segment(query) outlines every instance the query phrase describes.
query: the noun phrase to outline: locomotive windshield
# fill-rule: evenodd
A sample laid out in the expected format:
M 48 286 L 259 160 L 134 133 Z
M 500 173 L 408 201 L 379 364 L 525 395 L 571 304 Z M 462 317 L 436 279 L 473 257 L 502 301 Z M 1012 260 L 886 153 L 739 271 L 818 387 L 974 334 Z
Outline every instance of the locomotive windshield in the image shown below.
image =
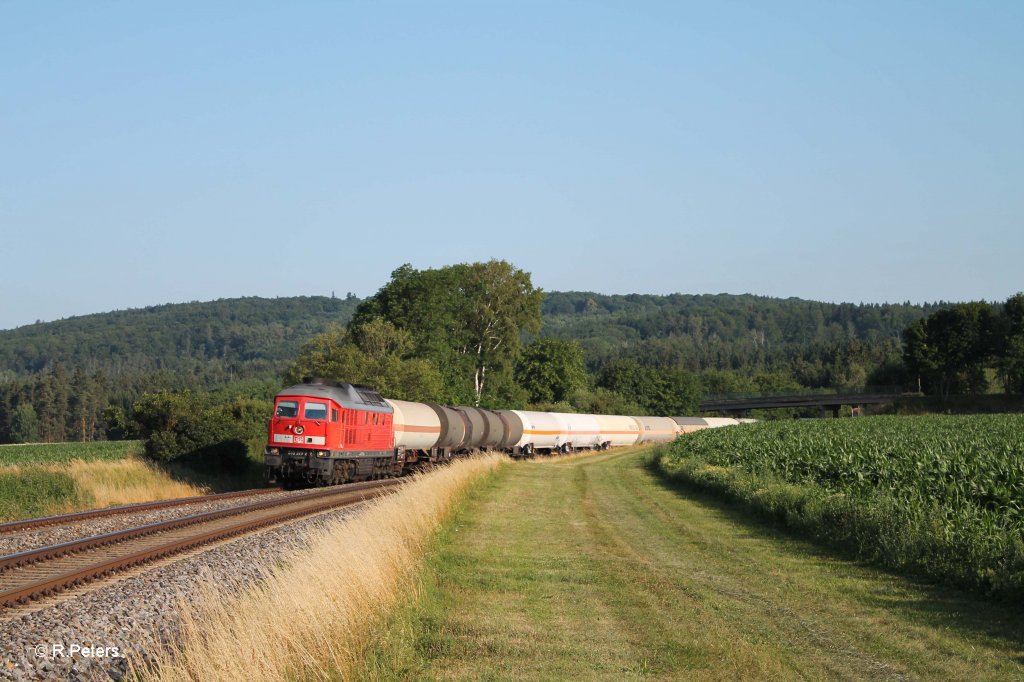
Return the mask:
M 286 417 L 293 418 L 297 416 L 298 412 L 298 401 L 289 401 L 281 400 L 278 404 L 275 414 L 278 417 Z
M 311 402 L 306 402 L 305 406 L 304 415 L 306 419 L 319 420 L 326 420 L 327 416 L 327 406 L 325 403 Z

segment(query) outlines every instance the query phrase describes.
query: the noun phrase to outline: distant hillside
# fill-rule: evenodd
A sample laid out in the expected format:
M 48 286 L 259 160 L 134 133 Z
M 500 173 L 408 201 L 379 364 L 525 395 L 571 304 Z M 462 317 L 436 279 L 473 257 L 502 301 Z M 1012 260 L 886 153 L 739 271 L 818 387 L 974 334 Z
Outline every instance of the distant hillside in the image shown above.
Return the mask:
M 57 363 L 113 375 L 189 369 L 208 364 L 234 368 L 248 375 L 270 376 L 295 357 L 302 343 L 333 324 L 347 324 L 360 299 L 319 297 L 247 298 L 165 305 L 88 315 L 0 331 L 0 377 L 33 374 Z M 884 304 L 836 304 L 745 295 L 606 295 L 590 292 L 548 292 L 543 300 L 543 335 L 581 341 L 592 367 L 621 354 L 643 357 L 656 345 L 664 355 L 667 339 L 676 356 L 671 363 L 698 370 L 721 364 L 706 357 L 710 349 L 768 350 L 776 352 L 789 347 L 857 341 L 868 345 L 893 344 L 909 324 L 940 306 L 936 305 Z
M 347 324 L 360 300 L 356 298 L 297 297 L 272 299 L 246 298 L 168 305 L 82 316 L 0 332 L 0 442 L 87 440 L 118 437 L 136 400 L 146 392 L 191 390 L 207 394 L 266 400 L 277 391 L 284 371 L 297 356 L 303 343 L 333 325 Z M 598 383 L 604 370 L 634 363 L 657 370 L 687 370 L 698 373 L 704 394 L 906 384 L 908 378 L 902 368 L 900 334 L 911 323 L 939 306 L 833 304 L 745 295 L 610 296 L 586 292 L 550 292 L 544 297 L 542 335 L 580 341 L 592 380 Z
M 355 298 L 301 297 L 267 299 L 249 297 L 198 303 L 171 304 L 75 317 L 52 322 L 35 324 L 0 332 L 0 372 L 7 376 L 38 372 L 58 362 L 90 371 L 100 370 L 112 375 L 190 368 L 210 362 L 223 366 L 241 366 L 254 362 L 265 368 L 278 367 L 294 358 L 303 342 L 333 324 L 346 325 L 360 299 Z
M 579 340 L 586 350 L 591 367 L 623 353 L 653 364 L 674 365 L 697 371 L 705 369 L 737 369 L 752 365 L 763 365 L 766 356 L 783 353 L 791 355 L 795 348 L 847 345 L 898 348 L 902 331 L 913 322 L 945 304 L 833 304 L 793 298 L 783 299 L 749 295 L 604 295 L 591 292 L 549 292 L 543 302 L 544 336 Z

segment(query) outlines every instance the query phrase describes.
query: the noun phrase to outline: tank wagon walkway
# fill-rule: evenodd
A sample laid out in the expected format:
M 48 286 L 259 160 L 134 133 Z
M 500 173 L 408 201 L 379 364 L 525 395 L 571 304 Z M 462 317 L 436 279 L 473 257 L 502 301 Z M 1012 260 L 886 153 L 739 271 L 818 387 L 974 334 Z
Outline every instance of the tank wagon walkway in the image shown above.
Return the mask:
M 1021 616 L 958 593 L 931 588 L 830 556 L 730 510 L 714 500 L 675 490 L 645 467 L 646 448 L 510 465 L 476 491 L 448 527 L 430 558 L 421 599 L 391 626 L 371 658 L 376 680 L 395 675 L 408 679 L 1020 679 L 1022 675 Z

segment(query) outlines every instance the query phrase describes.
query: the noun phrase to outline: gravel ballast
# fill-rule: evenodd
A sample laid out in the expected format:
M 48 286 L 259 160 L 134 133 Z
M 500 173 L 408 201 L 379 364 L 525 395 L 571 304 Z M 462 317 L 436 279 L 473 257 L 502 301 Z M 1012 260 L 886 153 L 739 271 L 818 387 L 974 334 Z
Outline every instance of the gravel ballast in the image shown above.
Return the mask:
M 215 588 L 231 594 L 261 578 L 264 567 L 285 560 L 308 545 L 309 534 L 361 507 L 355 505 L 239 538 L 204 551 L 27 614 L 0 622 L 0 680 L 120 680 L 127 672 L 129 659 L 137 664 L 150 661 L 153 653 L 174 641 L 179 625 L 179 604 L 202 589 Z M 228 656 L 232 652 L 210 652 L 210 656 Z M 146 515 L 159 514 L 175 511 L 166 508 Z M 189 506 L 189 513 L 196 513 L 196 507 Z M 140 524 L 137 520 L 121 527 Z

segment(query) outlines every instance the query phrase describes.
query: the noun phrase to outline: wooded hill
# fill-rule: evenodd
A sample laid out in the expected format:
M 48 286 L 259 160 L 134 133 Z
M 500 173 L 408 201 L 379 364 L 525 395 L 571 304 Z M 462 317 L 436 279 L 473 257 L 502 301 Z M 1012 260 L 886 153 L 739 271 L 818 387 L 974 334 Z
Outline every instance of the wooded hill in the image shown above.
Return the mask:
M 165 370 L 193 370 L 208 365 L 214 369 L 230 368 L 244 376 L 269 376 L 294 359 L 303 343 L 332 324 L 346 325 L 360 299 L 350 295 L 343 299 L 323 297 L 294 297 L 267 299 L 254 297 L 163 305 L 73 317 L 52 322 L 38 323 L 0 332 L 0 376 L 8 379 L 42 371 L 58 363 L 116 375 Z
M 220 391 L 251 398 L 265 398 L 273 394 L 304 343 L 333 326 L 345 326 L 362 300 L 350 295 L 344 298 L 314 297 L 221 299 L 214 302 L 173 304 L 76 317 L 0 331 L 0 442 L 27 440 L 93 440 L 116 430 L 141 394 L 161 390 Z M 901 362 L 901 333 L 913 320 L 921 319 L 943 305 L 853 305 L 742 295 L 640 295 L 610 296 L 587 292 L 548 292 L 543 297 L 541 337 L 579 341 L 591 379 L 599 385 L 602 371 L 622 374 L 621 360 L 653 370 L 686 370 L 698 374 L 705 394 L 900 383 L 907 380 Z
M 240 376 L 269 377 L 293 360 L 303 343 L 333 324 L 346 325 L 361 299 L 350 295 L 346 298 L 312 297 L 263 298 L 253 297 L 164 305 L 79 316 L 0 331 L 0 379 L 8 380 L 42 371 L 57 364 L 113 374 L 189 369 L 210 365 L 219 371 L 230 367 Z M 782 299 L 749 295 L 604 295 L 591 292 L 546 292 L 542 303 L 543 325 L 541 336 L 580 341 L 587 353 L 588 365 L 594 368 L 616 355 L 660 347 L 658 339 L 678 339 L 679 348 L 704 349 L 714 346 L 768 349 L 856 341 L 869 345 L 898 342 L 904 328 L 945 304 L 830 304 L 794 298 Z M 706 361 L 706 350 L 678 360 L 689 369 L 740 369 Z

